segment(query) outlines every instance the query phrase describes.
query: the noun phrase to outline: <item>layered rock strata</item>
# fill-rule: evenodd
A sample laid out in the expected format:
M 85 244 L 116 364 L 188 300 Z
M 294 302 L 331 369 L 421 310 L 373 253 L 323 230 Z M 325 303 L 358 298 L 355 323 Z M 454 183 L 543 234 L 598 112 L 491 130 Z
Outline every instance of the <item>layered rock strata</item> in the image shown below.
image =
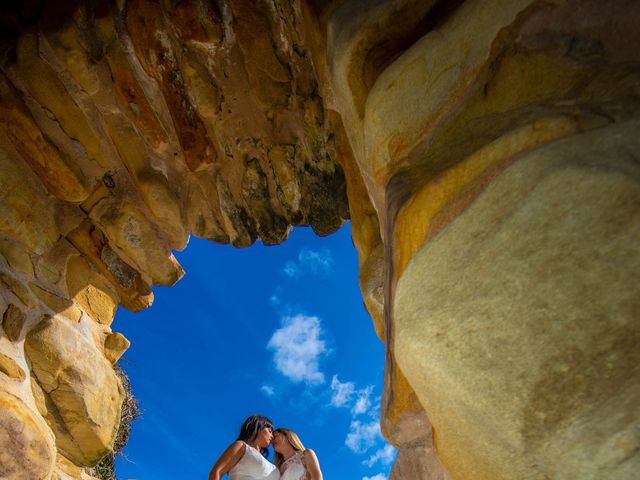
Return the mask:
M 172 285 L 183 273 L 171 252 L 184 247 L 190 234 L 243 247 L 260 239 L 268 245 L 283 241 L 292 225 L 311 225 L 319 235 L 335 231 L 350 215 L 354 242 L 359 253 L 361 292 L 377 333 L 386 345 L 385 387 L 381 416 L 382 433 L 400 449 L 390 479 L 632 479 L 640 466 L 640 360 L 637 347 L 640 334 L 640 168 L 638 163 L 640 115 L 640 5 L 634 1 L 370 0 L 266 2 L 184 0 L 180 2 L 131 0 L 112 3 L 56 2 L 3 8 L 0 137 L 0 274 L 3 316 L 0 340 L 0 475 L 4 478 L 86 478 L 84 470 L 113 447 L 123 392 L 111 366 L 128 347 L 128 340 L 109 327 L 118 304 L 135 311 L 151 305 L 151 285 Z
M 305 42 L 300 6 L 284 2 L 277 3 L 137 0 L 124 2 L 45 2 L 1 7 L 0 130 L 0 262 L 2 333 L 0 340 L 0 387 L 3 396 L 0 478 L 77 478 L 114 447 L 124 390 L 112 367 L 129 345 L 128 340 L 110 328 L 118 304 L 135 311 L 152 305 L 151 285 L 173 285 L 184 273 L 171 252 L 185 248 L 190 234 L 243 248 L 259 240 L 270 246 L 284 241 L 293 225 L 310 225 L 320 236 L 334 232 L 348 217 L 345 177 L 337 159 L 333 130 Z

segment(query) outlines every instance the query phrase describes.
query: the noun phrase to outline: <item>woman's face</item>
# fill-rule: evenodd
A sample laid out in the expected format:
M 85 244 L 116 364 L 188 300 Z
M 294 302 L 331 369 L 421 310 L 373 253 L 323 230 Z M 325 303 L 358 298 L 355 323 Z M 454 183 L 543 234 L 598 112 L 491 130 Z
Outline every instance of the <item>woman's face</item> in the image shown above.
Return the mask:
M 285 436 L 283 433 L 275 431 L 273 434 L 272 444 L 274 449 L 276 452 L 280 452 L 280 450 L 283 444 L 287 441 Z
M 273 437 L 273 427 L 264 427 L 258 434 L 256 438 L 257 443 L 260 448 L 267 448 L 272 441 Z

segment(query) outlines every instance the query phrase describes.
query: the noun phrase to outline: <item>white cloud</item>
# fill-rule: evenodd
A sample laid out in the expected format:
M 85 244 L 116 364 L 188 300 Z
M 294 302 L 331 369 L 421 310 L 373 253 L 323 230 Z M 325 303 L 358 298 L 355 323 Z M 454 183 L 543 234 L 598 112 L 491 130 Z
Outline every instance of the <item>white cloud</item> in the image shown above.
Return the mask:
M 333 264 L 333 258 L 329 249 L 323 249 L 318 251 L 306 248 L 304 248 L 299 251 L 297 262 L 292 260 L 287 261 L 283 269 L 284 273 L 291 278 L 297 278 L 306 273 L 315 274 L 325 274 L 331 271 Z
M 352 397 L 355 392 L 355 385 L 351 382 L 340 382 L 337 375 L 334 375 L 331 382 L 331 388 L 332 392 L 331 405 L 337 407 L 342 407 L 346 405 L 350 402 Z
M 379 422 L 376 419 L 368 423 L 363 423 L 357 420 L 353 420 L 350 426 L 350 430 L 345 441 L 346 446 L 356 453 L 363 453 L 373 446 L 378 438 L 381 438 L 381 434 Z
M 287 261 L 283 270 L 286 275 L 293 278 L 300 276 L 301 274 L 300 268 L 298 266 L 294 261 L 288 260 L 290 261 Z
M 357 394 L 357 398 L 354 405 L 352 409 L 353 416 L 365 413 L 369 410 L 371 406 L 371 402 L 370 397 L 373 390 L 373 386 L 369 386 L 369 387 L 359 390 Z
M 333 263 L 333 258 L 331 253 L 327 248 L 320 251 L 316 251 L 309 249 L 302 249 L 299 254 L 299 263 L 304 266 L 313 273 L 327 273 L 331 270 Z
M 370 477 L 366 476 L 361 479 L 363 480 L 387 480 L 387 476 L 381 473 L 380 473 Z
M 393 461 L 395 457 L 396 450 L 391 444 L 386 444 L 384 447 L 378 450 L 366 460 L 362 462 L 368 466 L 368 467 L 372 467 L 375 463 L 380 462 L 384 465 L 389 465 Z
M 269 396 L 273 396 L 275 392 L 274 388 L 271 386 L 265 384 L 260 387 L 260 389 L 265 395 Z
M 325 342 L 320 338 L 321 334 L 320 320 L 316 317 L 310 317 L 302 315 L 283 318 L 283 326 L 274 332 L 268 344 L 268 348 L 274 350 L 274 359 L 276 367 L 280 372 L 294 382 L 305 382 L 311 384 L 320 384 L 324 382 L 324 375 L 319 369 L 319 357 L 326 352 Z

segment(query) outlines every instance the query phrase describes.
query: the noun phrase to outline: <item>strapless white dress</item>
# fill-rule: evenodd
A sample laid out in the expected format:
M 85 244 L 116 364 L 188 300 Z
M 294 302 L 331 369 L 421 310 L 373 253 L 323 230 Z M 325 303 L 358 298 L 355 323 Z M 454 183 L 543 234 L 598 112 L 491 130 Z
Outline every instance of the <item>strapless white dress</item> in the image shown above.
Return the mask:
M 245 443 L 245 451 L 242 457 L 234 467 L 228 473 L 230 480 L 280 480 L 280 473 L 276 466 L 267 460 L 259 451 Z
M 307 476 L 307 472 L 302 460 L 304 452 L 302 451 L 298 451 L 292 456 L 283 463 L 281 467 L 282 471 L 280 479 L 283 480 L 306 480 Z

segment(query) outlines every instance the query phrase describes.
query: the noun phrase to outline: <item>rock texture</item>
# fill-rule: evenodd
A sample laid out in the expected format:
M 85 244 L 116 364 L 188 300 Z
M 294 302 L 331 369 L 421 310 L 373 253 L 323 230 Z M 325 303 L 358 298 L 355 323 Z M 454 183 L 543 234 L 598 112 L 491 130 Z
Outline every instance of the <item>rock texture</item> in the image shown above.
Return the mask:
M 151 285 L 173 285 L 184 273 L 171 252 L 185 247 L 190 234 L 239 247 L 283 242 L 292 225 L 309 225 L 321 236 L 337 230 L 349 216 L 360 261 L 360 286 L 376 330 L 386 346 L 385 386 L 381 414 L 382 432 L 399 450 L 391 479 L 633 479 L 640 465 L 639 279 L 640 175 L 638 164 L 640 113 L 640 5 L 633 1 L 557 0 L 499 0 L 171 1 L 131 0 L 114 2 L 34 2 L 0 7 L 0 334 L 0 474 L 3 478 L 88 479 L 85 470 L 113 447 L 123 389 L 112 368 L 130 342 L 110 327 L 118 305 L 136 311 L 152 305 Z
M 0 441 L 3 447 L 0 453 L 0 474 L 2 478 L 19 479 L 38 479 L 51 478 L 56 456 L 55 437 L 41 417 L 17 397 L 3 390 L 0 390 Z
M 309 225 L 321 236 L 337 230 L 349 216 L 345 178 L 338 159 L 333 130 L 306 41 L 302 6 L 288 2 L 202 1 L 161 2 L 139 0 L 122 2 L 47 2 L 0 6 L 0 267 L 2 322 L 0 345 L 0 390 L 24 402 L 55 439 L 57 453 L 41 448 L 42 465 L 27 466 L 29 453 L 5 447 L 25 413 L 8 414 L 0 449 L 13 455 L 1 478 L 76 478 L 113 448 L 122 402 L 122 387 L 112 367 L 129 347 L 129 340 L 109 327 L 118 305 L 136 311 L 152 305 L 151 285 L 173 285 L 184 273 L 171 252 L 185 247 L 190 234 L 243 248 L 259 240 L 269 245 L 284 241 L 293 225 Z M 26 439 L 37 435 L 25 427 Z

